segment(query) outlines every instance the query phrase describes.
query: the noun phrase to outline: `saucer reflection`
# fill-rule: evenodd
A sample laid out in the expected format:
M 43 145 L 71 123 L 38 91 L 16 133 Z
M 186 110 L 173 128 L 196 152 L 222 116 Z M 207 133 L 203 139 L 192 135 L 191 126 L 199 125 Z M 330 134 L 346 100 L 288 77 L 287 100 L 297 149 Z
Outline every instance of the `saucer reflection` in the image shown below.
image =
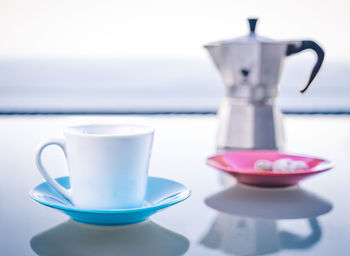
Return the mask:
M 332 209 L 331 203 L 312 193 L 297 186 L 288 188 L 274 189 L 259 188 L 243 185 L 239 183 L 207 198 L 204 202 L 209 206 L 219 212 L 215 218 L 206 234 L 202 238 L 200 243 L 205 246 L 214 249 L 220 250 L 226 253 L 236 255 L 261 255 L 276 252 L 285 249 L 304 249 L 309 248 L 316 244 L 321 238 L 322 234 L 322 230 L 316 218 L 328 212 Z M 301 223 L 302 230 L 297 229 L 293 231 L 281 230 L 278 220 L 301 219 L 300 221 L 308 224 L 306 229 L 304 223 Z M 293 225 L 299 225 L 293 221 Z
M 189 243 L 188 239 L 153 222 L 149 221 L 132 225 L 108 227 L 100 226 L 94 226 L 77 223 L 71 220 L 69 220 L 61 224 L 39 234 L 33 237 L 30 242 L 33 251 L 39 255 L 63 255 L 67 256 L 74 255 L 98 255 L 102 256 L 107 255 L 182 255 L 189 249 Z
M 332 204 L 326 200 L 298 186 L 294 186 L 285 188 L 262 188 L 249 186 L 238 183 L 237 184 L 211 196 L 206 199 L 205 202 L 208 206 L 219 211 L 233 215 L 245 216 L 254 218 L 275 219 L 286 219 L 309 218 L 316 217 L 329 212 L 332 208 Z

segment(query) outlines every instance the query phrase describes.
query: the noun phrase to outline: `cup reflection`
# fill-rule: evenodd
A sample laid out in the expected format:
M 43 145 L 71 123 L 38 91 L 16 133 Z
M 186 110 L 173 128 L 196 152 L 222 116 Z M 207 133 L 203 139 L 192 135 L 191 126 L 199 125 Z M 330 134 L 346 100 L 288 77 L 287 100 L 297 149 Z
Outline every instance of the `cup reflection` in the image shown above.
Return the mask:
M 30 243 L 33 251 L 39 255 L 63 255 L 67 256 L 74 255 L 133 255 L 182 255 L 189 249 L 189 243 L 188 239 L 153 222 L 149 221 L 131 225 L 123 226 L 95 226 L 77 223 L 71 220 L 60 224 L 33 237 Z
M 285 249 L 303 249 L 311 247 L 319 241 L 322 235 L 322 230 L 316 218 L 317 217 L 330 211 L 332 207 L 331 203 L 312 193 L 298 186 L 276 189 L 260 188 L 248 186 L 239 183 L 207 198 L 205 202 L 208 206 L 218 211 L 217 215 L 208 231 L 201 240 L 200 243 L 207 247 L 220 250 L 230 254 L 239 255 L 259 255 L 276 252 Z M 307 221 L 309 232 L 302 235 L 286 231 L 279 230 L 277 220 L 282 220 L 285 219 L 303 219 Z

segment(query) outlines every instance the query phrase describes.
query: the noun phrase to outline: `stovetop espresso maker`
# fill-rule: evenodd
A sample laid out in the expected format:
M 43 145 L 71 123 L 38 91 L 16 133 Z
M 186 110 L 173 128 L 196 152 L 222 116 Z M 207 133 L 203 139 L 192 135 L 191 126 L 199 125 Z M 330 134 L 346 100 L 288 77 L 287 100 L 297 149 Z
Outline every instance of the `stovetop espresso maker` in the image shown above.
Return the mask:
M 282 122 L 282 115 L 276 104 L 276 98 L 278 94 L 278 84 L 285 57 L 295 54 L 307 49 L 311 49 L 315 51 L 317 55 L 317 60 L 306 85 L 301 91 L 302 94 L 306 91 L 318 72 L 322 64 L 324 57 L 324 51 L 316 42 L 308 40 L 296 41 L 278 41 L 259 36 L 255 32 L 257 19 L 248 19 L 250 29 L 250 33 L 246 36 L 235 39 L 216 42 L 205 45 L 221 75 L 223 83 L 225 84 L 225 93 L 218 111 L 219 121 L 217 144 L 219 148 L 244 149 L 275 149 L 282 148 L 284 140 Z

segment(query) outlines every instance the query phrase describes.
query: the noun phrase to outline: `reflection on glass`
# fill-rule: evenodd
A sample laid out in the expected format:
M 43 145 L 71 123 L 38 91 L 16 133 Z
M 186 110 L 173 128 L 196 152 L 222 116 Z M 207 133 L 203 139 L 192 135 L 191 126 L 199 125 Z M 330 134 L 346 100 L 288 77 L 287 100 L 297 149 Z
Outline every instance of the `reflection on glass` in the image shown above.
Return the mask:
M 332 209 L 332 205 L 328 202 L 320 197 L 297 186 L 277 189 L 260 188 L 243 185 L 238 183 L 234 186 L 228 188 L 207 198 L 205 202 L 208 206 L 219 211 L 209 230 L 201 240 L 201 244 L 211 248 L 218 249 L 230 254 L 239 255 L 247 255 L 264 254 L 276 252 L 282 249 L 302 249 L 309 248 L 316 244 L 321 238 L 321 228 L 317 221 L 316 217 L 326 213 Z M 301 235 L 286 231 L 282 231 L 278 229 L 277 220 L 281 219 L 303 219 L 307 221 L 310 231 L 307 235 Z
M 31 246 L 34 252 L 40 255 L 63 255 L 67 256 L 74 255 L 82 255 L 86 256 L 91 255 L 97 255 L 101 256 L 106 255 L 182 255 L 189 249 L 189 243 L 188 239 L 153 222 L 149 221 L 137 224 L 124 226 L 95 226 L 77 223 L 71 220 L 69 220 L 61 224 L 34 236 L 31 240 Z

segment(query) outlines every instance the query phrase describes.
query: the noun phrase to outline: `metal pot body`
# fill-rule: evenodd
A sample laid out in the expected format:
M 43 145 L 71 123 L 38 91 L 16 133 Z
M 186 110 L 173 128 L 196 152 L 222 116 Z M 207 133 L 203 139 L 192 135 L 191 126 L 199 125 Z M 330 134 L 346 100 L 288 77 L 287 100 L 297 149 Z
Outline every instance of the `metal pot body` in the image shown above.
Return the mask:
M 282 114 L 276 105 L 274 100 L 254 101 L 250 101 L 246 99 L 240 99 L 236 98 L 224 97 L 221 103 L 218 113 L 219 118 L 217 136 L 217 145 L 219 148 L 232 149 L 282 149 L 284 146 L 284 138 L 283 129 Z

